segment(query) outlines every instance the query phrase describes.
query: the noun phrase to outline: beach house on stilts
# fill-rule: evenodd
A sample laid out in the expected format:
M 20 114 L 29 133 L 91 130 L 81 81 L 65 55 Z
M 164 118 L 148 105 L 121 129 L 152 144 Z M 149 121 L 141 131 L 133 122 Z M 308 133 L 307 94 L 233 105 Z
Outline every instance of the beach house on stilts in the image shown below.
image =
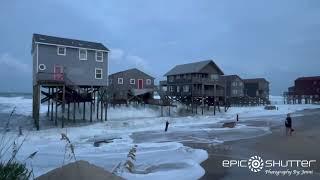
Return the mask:
M 32 43 L 32 48 L 31 52 L 33 61 L 33 117 L 36 128 L 39 129 L 40 127 L 39 117 L 40 103 L 47 103 L 47 116 L 56 126 L 61 119 L 61 126 L 64 127 L 65 123 L 72 120 L 76 122 L 76 109 L 82 108 L 82 120 L 90 119 L 91 123 L 95 112 L 96 118 L 94 119 L 106 120 L 107 103 L 103 100 L 108 81 L 108 56 L 109 50 L 101 43 L 72 39 L 51 36 L 38 34 L 33 34 Z M 86 108 L 91 110 L 86 116 Z
M 226 103 L 225 94 L 225 84 L 220 76 L 224 75 L 223 71 L 218 67 L 214 61 L 210 60 L 206 60 L 202 61 L 185 64 L 177 65 L 165 74 L 166 78 L 166 81 L 161 81 L 160 83 L 161 89 L 165 91 L 166 96 L 169 98 L 191 107 L 192 111 L 193 112 L 197 113 L 197 107 L 201 106 L 203 110 L 204 106 L 211 107 L 209 106 L 214 106 L 214 113 L 218 105 Z

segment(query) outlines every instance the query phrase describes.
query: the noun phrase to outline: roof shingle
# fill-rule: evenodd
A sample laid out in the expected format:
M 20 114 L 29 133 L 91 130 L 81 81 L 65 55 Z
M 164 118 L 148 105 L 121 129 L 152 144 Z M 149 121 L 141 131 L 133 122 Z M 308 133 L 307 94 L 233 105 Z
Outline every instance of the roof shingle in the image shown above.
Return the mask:
M 52 36 L 37 34 L 33 34 L 33 41 L 35 42 L 42 43 L 55 44 L 65 46 L 69 46 L 83 48 L 93 49 L 100 50 L 109 51 L 109 49 L 105 47 L 102 43 L 92 42 L 80 40 L 64 38 Z
M 194 73 L 196 73 L 200 71 L 207 65 L 210 63 L 214 63 L 213 64 L 217 69 L 222 76 L 224 74 L 220 68 L 211 60 L 207 60 L 205 61 L 201 61 L 192 63 L 177 65 L 164 75 L 165 76 L 181 74 Z

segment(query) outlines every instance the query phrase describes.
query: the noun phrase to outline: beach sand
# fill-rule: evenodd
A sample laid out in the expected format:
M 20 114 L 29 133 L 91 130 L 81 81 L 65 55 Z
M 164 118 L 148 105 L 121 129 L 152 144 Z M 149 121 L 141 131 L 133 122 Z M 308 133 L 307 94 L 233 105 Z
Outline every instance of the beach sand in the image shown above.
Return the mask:
M 303 113 L 303 116 L 293 118 L 293 127 L 295 130 L 291 137 L 285 135 L 285 130 L 283 126 L 277 126 L 271 127 L 271 134 L 255 138 L 226 142 L 220 145 L 212 146 L 205 144 L 187 144 L 190 146 L 204 149 L 208 151 L 209 157 L 206 161 L 201 164 L 205 170 L 206 174 L 200 179 L 242 179 L 246 180 L 253 179 L 291 179 L 320 179 L 320 109 L 314 110 L 307 110 L 299 112 L 299 114 Z M 278 160 L 316 160 L 317 162 L 312 165 L 309 169 L 303 169 L 306 170 L 313 170 L 313 175 L 309 175 L 297 176 L 293 175 L 277 176 L 264 173 L 267 169 L 278 170 L 302 170 L 298 168 L 265 168 L 261 171 L 257 173 L 252 172 L 247 168 L 240 168 L 236 167 L 230 168 L 222 168 L 222 161 L 226 159 L 232 159 L 237 160 L 248 159 L 255 155 L 259 156 L 263 159 Z

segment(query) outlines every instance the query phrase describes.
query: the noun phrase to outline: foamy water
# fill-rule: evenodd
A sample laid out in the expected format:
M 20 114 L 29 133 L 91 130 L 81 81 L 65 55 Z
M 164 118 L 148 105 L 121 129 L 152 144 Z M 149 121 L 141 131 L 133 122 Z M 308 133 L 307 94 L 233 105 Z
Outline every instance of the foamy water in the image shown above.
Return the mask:
M 227 141 L 256 137 L 270 133 L 270 124 L 281 123 L 281 117 L 290 112 L 294 112 L 298 110 L 317 108 L 320 106 L 314 105 L 279 105 L 279 111 L 267 111 L 262 107 L 238 107 L 229 109 L 228 112 L 217 113 L 214 117 L 211 112 L 207 112 L 202 116 L 198 115 L 194 116 L 177 117 L 178 109 L 172 109 L 172 112 L 175 117 L 160 117 L 160 110 L 140 107 L 132 107 L 110 108 L 108 111 L 108 121 L 81 127 L 74 127 L 65 129 L 55 128 L 38 131 L 23 132 L 27 139 L 18 156 L 19 159 L 23 159 L 33 152 L 38 151 L 37 155 L 32 162 L 34 173 L 38 176 L 62 165 L 65 149 L 65 143 L 60 140 L 60 133 L 66 133 L 75 147 L 76 160 L 83 159 L 109 170 L 119 163 L 126 161 L 128 151 L 136 144 L 138 145 L 135 166 L 137 173 L 130 173 L 126 171 L 118 175 L 128 179 L 197 179 L 204 175 L 205 171 L 199 164 L 207 159 L 208 155 L 206 151 L 199 149 L 193 149 L 183 145 L 184 142 L 203 143 L 208 144 L 208 146 L 219 144 Z M 32 99 L 23 97 L 0 97 L 0 112 L 8 114 L 12 108 L 16 106 L 16 114 L 24 116 L 30 116 L 32 111 Z M 234 121 L 237 113 L 240 117 L 240 123 L 233 129 L 225 128 L 221 128 L 223 122 L 227 122 Z M 112 139 L 117 138 L 112 142 L 107 144 L 103 144 L 99 147 L 94 147 L 93 142 L 98 139 Z M 252 120 L 266 122 L 265 125 L 258 127 L 246 125 Z M 169 131 L 165 133 L 164 128 L 166 120 L 170 122 Z M 46 111 L 46 104 L 41 105 L 41 114 L 44 115 Z M 14 136 L 16 132 L 9 132 L 9 136 Z M 77 116 L 81 116 L 81 108 L 77 114 Z

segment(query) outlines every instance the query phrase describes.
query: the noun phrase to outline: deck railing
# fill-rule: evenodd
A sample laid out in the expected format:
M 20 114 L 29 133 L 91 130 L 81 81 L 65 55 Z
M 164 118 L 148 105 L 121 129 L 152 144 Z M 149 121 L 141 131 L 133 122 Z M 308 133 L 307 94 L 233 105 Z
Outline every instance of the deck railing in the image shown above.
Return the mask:
M 59 82 L 60 83 L 65 81 L 65 75 L 62 73 L 50 73 L 38 72 L 36 75 L 36 80 L 39 81 L 55 82 Z

